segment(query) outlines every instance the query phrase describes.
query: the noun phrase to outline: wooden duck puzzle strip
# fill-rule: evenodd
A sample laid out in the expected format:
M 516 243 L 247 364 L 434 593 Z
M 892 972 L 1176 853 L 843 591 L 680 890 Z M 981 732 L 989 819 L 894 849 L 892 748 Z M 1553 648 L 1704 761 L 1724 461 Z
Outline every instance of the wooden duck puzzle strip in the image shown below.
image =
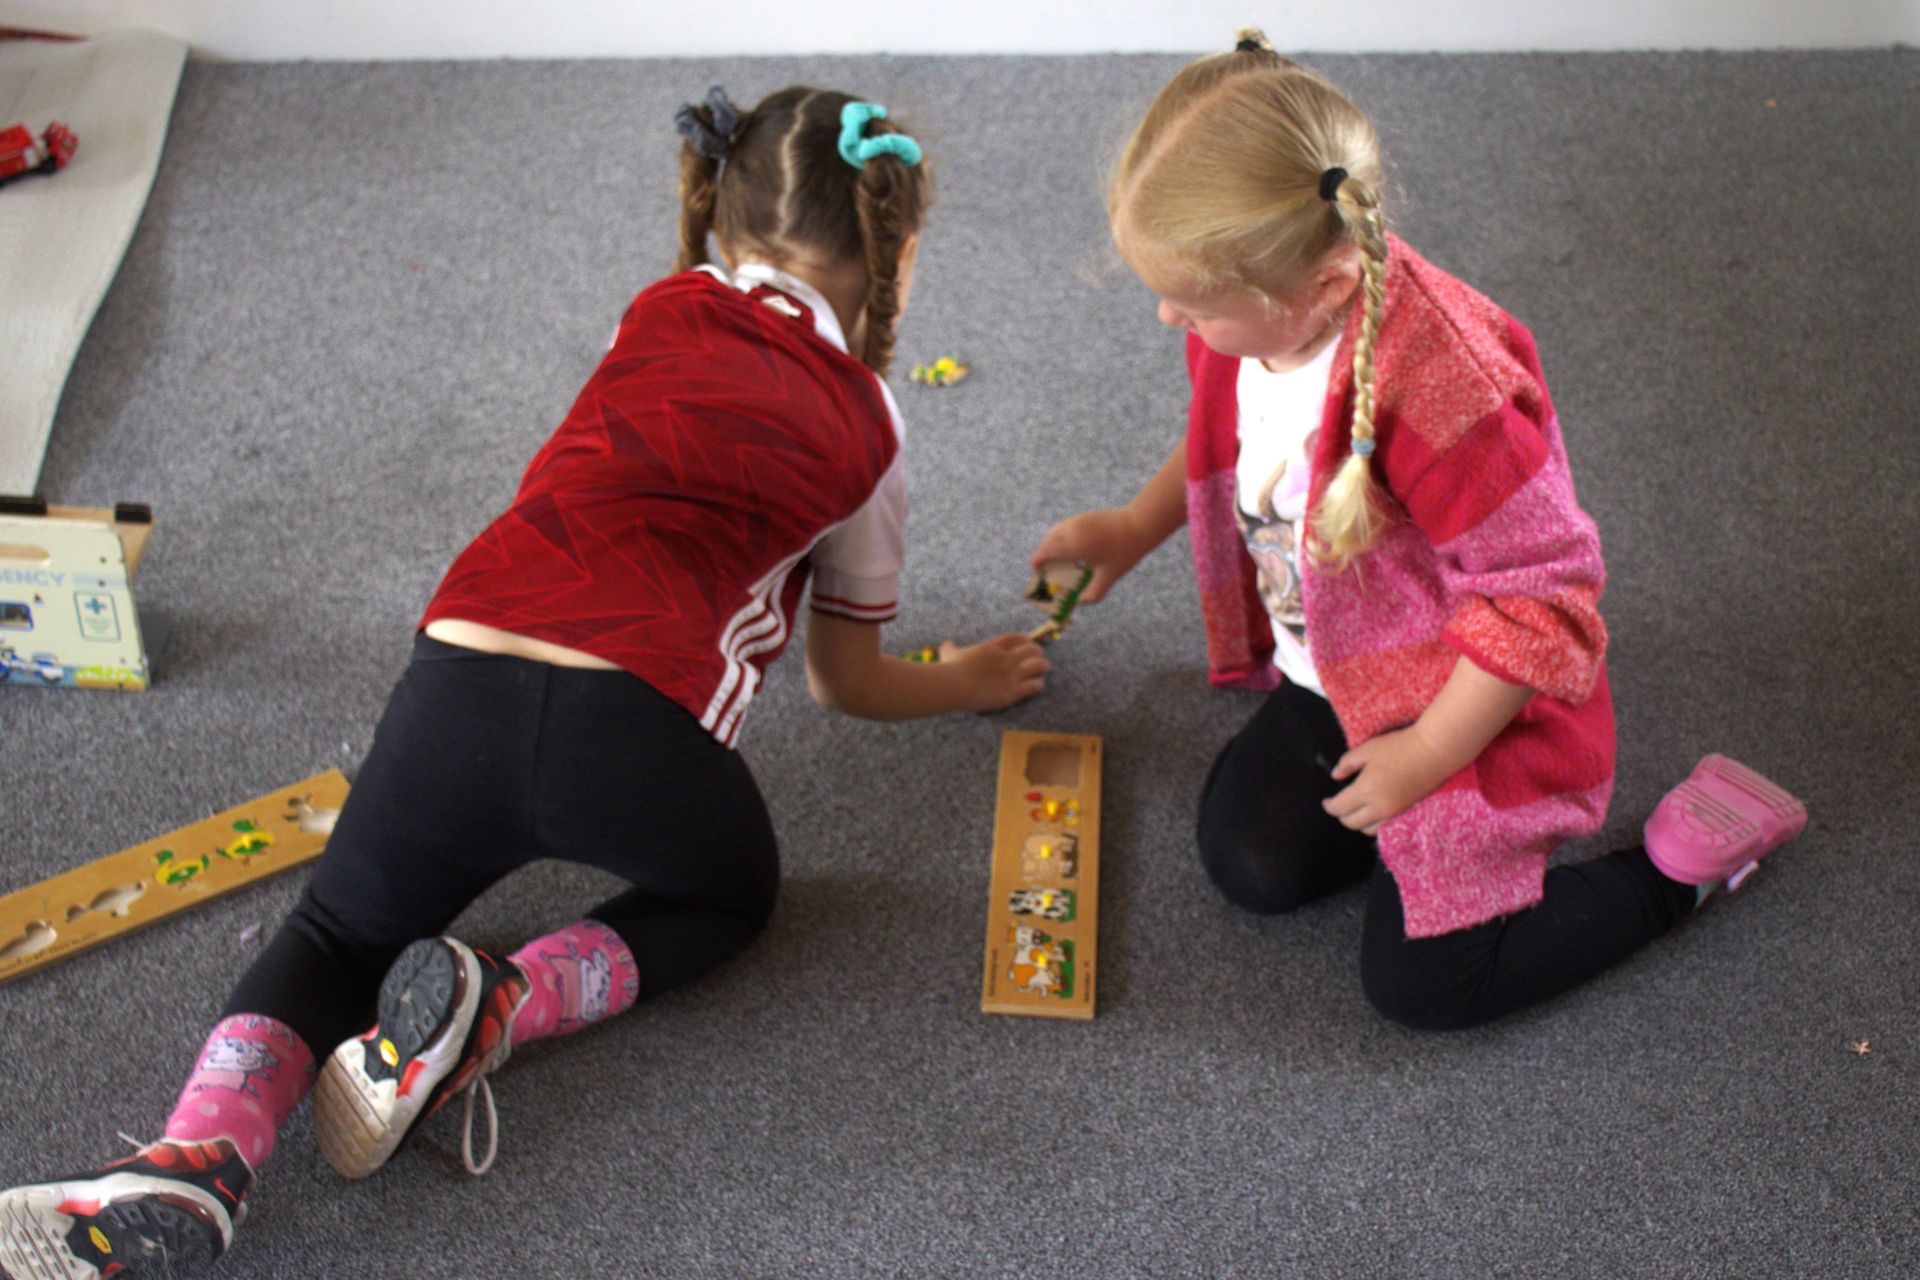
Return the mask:
M 0 984 L 211 900 L 245 885 L 311 860 L 322 852 L 349 787 L 345 777 L 334 769 L 164 835 L 99 859 L 0 898 Z
M 1094 1017 L 1096 986 L 1101 740 L 1095 735 L 1013 731 L 1002 734 L 982 999 L 982 1012 L 1087 1020 Z

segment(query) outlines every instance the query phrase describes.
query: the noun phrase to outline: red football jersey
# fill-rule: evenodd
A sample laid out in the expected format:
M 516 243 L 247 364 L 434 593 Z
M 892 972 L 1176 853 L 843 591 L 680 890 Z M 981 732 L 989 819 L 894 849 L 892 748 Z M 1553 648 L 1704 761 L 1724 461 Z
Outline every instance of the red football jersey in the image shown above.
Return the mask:
M 811 575 L 814 608 L 876 622 L 894 616 L 905 512 L 900 423 L 891 395 L 873 371 L 846 352 L 837 321 L 823 297 L 803 282 L 759 264 L 746 264 L 730 283 L 712 268 L 681 273 L 645 289 L 631 304 L 608 351 L 559 428 L 530 462 L 511 506 L 454 560 L 420 622 L 461 619 L 593 654 L 630 671 L 687 708 L 721 741 L 732 745 L 751 694 L 790 638 L 792 614 Z

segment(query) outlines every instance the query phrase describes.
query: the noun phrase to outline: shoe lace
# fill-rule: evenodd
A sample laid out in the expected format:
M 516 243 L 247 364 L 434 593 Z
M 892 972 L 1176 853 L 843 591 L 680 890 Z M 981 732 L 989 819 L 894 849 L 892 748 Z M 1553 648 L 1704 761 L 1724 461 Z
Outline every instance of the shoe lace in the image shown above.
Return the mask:
M 526 997 L 524 988 L 500 1030 L 499 1041 L 480 1063 L 472 1079 L 464 1088 L 465 1100 L 463 1112 L 461 1149 L 464 1166 L 471 1176 L 483 1176 L 491 1167 L 497 1154 L 499 1133 L 498 1115 L 488 1075 L 499 1068 L 510 1056 L 513 1044 L 511 1036 L 512 1017 L 524 1002 Z M 473 1155 L 473 1129 L 476 1097 L 483 1094 L 487 1124 L 487 1143 L 485 1157 L 477 1162 Z
M 463 1163 L 470 1175 L 481 1176 L 489 1170 L 497 1153 L 499 1130 L 498 1116 L 492 1090 L 485 1074 L 481 1074 L 467 1087 L 463 1118 L 461 1147 Z M 473 1126 L 476 1096 L 483 1093 L 487 1120 L 487 1143 L 485 1157 L 476 1163 L 473 1154 Z

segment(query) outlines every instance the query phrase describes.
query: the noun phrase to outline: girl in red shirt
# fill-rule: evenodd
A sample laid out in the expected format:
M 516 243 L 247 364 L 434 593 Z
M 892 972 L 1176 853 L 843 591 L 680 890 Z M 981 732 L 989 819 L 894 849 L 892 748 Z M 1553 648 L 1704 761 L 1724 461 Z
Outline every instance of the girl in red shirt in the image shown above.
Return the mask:
M 885 108 L 833 92 L 793 87 L 741 113 L 719 91 L 683 110 L 679 273 L 640 293 L 563 424 L 528 466 L 513 504 L 456 559 L 428 607 L 413 652 L 316 873 L 283 927 L 236 987 L 157 1143 L 103 1170 L 0 1191 L 0 1271 L 14 1277 L 103 1273 L 132 1256 L 179 1276 L 196 1273 L 229 1246 L 237 1213 L 281 1123 L 312 1086 L 318 1144 L 342 1174 L 362 1177 L 382 1165 L 421 1118 L 466 1090 L 469 1169 L 484 1171 L 470 1147 L 473 1095 L 518 1043 L 575 1031 L 699 975 L 745 948 L 770 916 L 779 867 L 768 810 L 733 742 L 764 669 L 785 647 L 801 596 L 812 588 L 805 661 L 813 695 L 832 709 L 883 720 L 1004 707 L 1039 691 L 1049 666 L 1034 641 L 1016 633 L 945 651 L 937 665 L 884 655 L 877 625 L 893 617 L 905 510 L 899 413 L 883 380 L 909 294 L 929 188 L 918 145 L 887 122 Z M 571 925 L 498 958 L 439 934 L 497 879 L 540 857 L 575 860 L 619 874 L 630 887 Z

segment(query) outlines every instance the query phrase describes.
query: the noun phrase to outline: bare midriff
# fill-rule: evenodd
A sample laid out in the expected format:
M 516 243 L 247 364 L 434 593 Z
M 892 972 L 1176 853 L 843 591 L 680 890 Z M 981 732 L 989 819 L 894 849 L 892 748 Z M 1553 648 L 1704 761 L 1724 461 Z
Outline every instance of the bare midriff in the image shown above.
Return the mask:
M 443 643 L 487 653 L 518 657 L 564 667 L 598 670 L 620 670 L 618 666 L 592 654 L 460 619 L 441 618 L 430 623 L 424 631 L 429 637 Z

